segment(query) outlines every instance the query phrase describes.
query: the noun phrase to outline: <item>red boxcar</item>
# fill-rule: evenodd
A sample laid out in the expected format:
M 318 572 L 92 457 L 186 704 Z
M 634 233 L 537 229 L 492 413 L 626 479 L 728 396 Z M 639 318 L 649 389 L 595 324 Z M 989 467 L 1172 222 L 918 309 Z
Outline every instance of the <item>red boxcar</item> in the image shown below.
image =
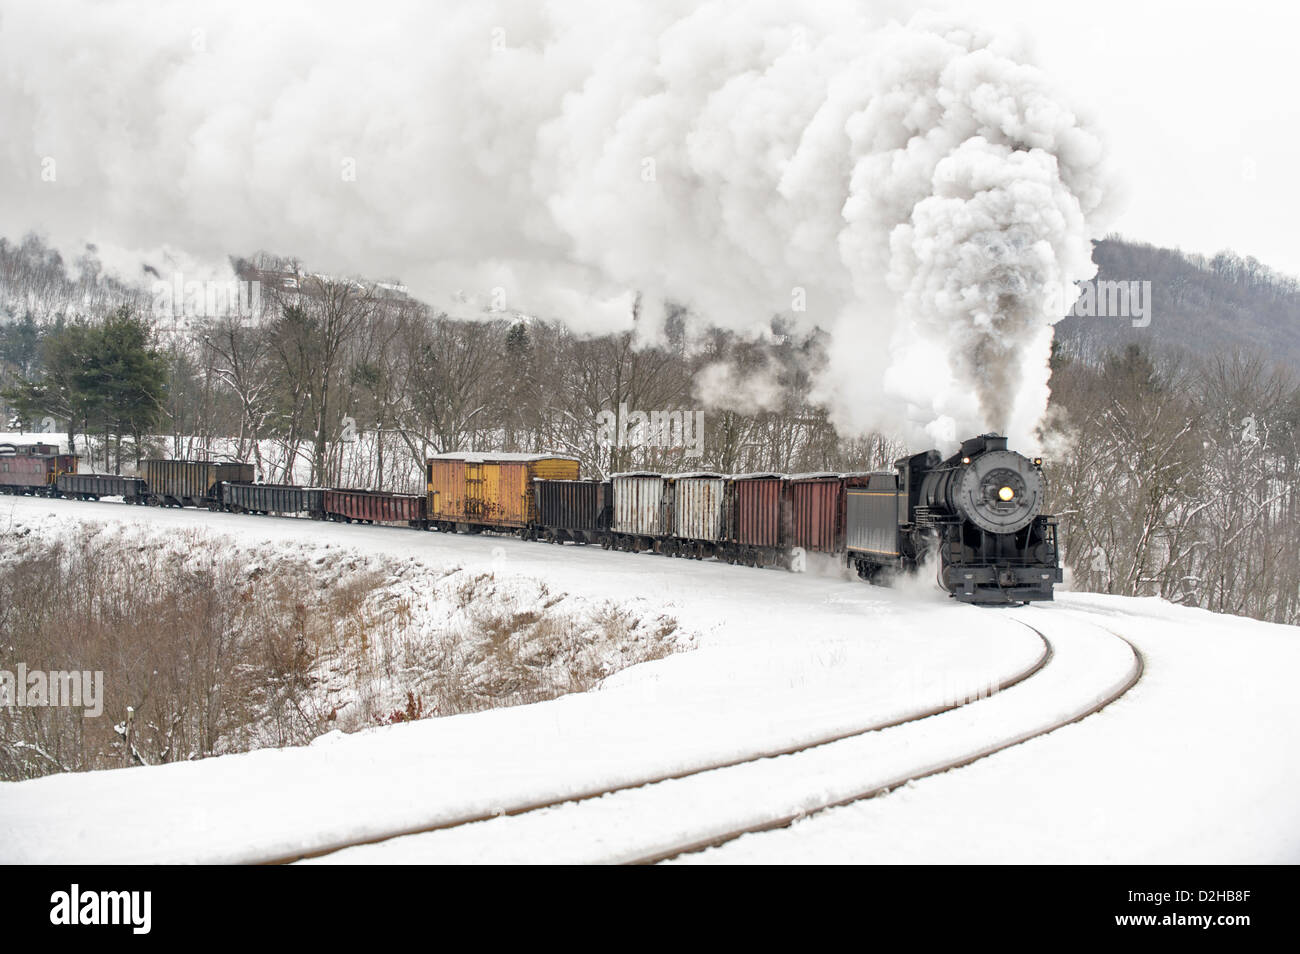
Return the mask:
M 749 474 L 735 476 L 731 481 L 732 492 L 729 537 L 732 542 L 742 546 L 776 549 L 783 548 L 790 531 L 790 507 L 786 495 L 786 477 L 774 474 Z
M 426 525 L 426 496 L 355 490 L 325 490 L 324 495 L 324 510 L 328 519 L 341 522 L 390 523 L 402 523 L 421 528 Z

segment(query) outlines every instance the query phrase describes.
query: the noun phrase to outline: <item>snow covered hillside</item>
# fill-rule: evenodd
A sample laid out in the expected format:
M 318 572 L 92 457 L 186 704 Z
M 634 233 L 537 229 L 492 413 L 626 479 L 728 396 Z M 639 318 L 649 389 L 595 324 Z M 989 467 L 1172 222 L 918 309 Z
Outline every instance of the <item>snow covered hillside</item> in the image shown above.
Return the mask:
M 306 521 L 21 498 L 0 503 L 0 524 L 143 523 L 166 535 L 194 530 L 276 556 L 342 547 L 363 557 L 487 572 L 589 601 L 616 600 L 649 617 L 671 616 L 694 647 L 624 669 L 591 690 L 532 704 L 323 736 L 316 743 L 161 766 L 53 776 L 0 786 L 0 856 L 6 861 L 281 861 L 347 847 L 324 860 L 525 860 L 620 861 L 707 839 L 731 825 L 784 818 L 1005 745 L 997 754 L 772 832 L 742 836 L 688 861 L 1299 861 L 1300 825 L 1291 796 L 1300 780 L 1300 705 L 1289 685 L 1300 657 L 1296 629 L 1173 607 L 1162 602 L 1062 593 L 1057 604 L 1004 612 L 953 604 L 923 581 L 892 589 L 870 587 L 833 569 L 801 575 L 501 538 L 452 536 L 385 527 L 340 527 Z M 1132 682 L 1136 657 L 1121 636 L 1137 648 L 1143 665 L 1140 682 L 1098 713 L 1020 744 L 1010 743 L 1089 710 Z M 491 816 L 643 782 L 643 787 L 501 818 Z

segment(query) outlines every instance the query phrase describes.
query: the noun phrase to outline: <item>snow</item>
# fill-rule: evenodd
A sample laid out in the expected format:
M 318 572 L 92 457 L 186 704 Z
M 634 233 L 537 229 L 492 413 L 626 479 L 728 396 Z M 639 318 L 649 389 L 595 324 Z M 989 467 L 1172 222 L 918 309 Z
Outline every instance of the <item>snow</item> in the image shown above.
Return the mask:
M 720 848 L 681 859 L 693 863 L 852 862 L 905 863 L 1293 864 L 1300 860 L 1300 815 L 1294 794 L 1300 789 L 1300 713 L 1293 682 L 1300 665 L 1300 641 L 1296 629 L 1173 606 L 1158 600 L 1069 593 L 1044 616 L 1097 623 L 1131 637 L 1147 658 L 1143 680 L 1122 699 L 1092 717 L 962 769 L 907 786 L 889 795 L 806 819 L 785 830 L 746 836 Z
M 481 452 L 469 451 L 467 452 L 448 452 L 429 455 L 429 459 L 448 460 L 455 460 L 469 462 L 535 462 L 547 460 L 565 460 L 577 462 L 577 458 L 566 455 L 487 451 Z
M 738 825 L 755 825 L 812 811 L 863 792 L 893 785 L 946 764 L 1012 742 L 1033 729 L 1078 714 L 1130 681 L 1135 661 L 1126 646 L 1093 627 L 1083 626 L 1053 634 L 1054 656 L 1043 672 L 1005 691 L 948 712 L 797 753 L 710 772 L 552 809 L 350 849 L 326 859 L 332 863 L 517 862 L 618 863 L 654 856 L 675 846 L 701 843 L 731 831 Z
M 39 444 L 57 445 L 64 453 L 68 445 L 68 437 L 66 433 L 60 432 L 51 432 L 29 431 L 24 432 L 10 431 L 0 431 L 0 444 L 12 444 L 21 446 Z
M 58 516 L 90 521 L 147 520 L 160 529 L 201 526 L 248 544 L 325 545 L 517 574 L 586 599 L 616 599 L 675 616 L 698 648 L 619 672 L 594 691 L 531 705 L 325 736 L 309 747 L 267 750 L 173 765 L 60 776 L 0 785 L 0 860 L 13 862 L 242 861 L 292 857 L 367 838 L 462 821 L 757 755 L 914 715 L 1023 673 L 1044 651 L 1027 621 L 1050 637 L 1056 653 L 1043 669 L 1018 685 L 944 714 L 812 749 L 550 809 L 347 850 L 328 860 L 619 860 L 745 821 L 777 818 L 1010 742 L 1088 707 L 1132 676 L 1133 654 L 1108 629 L 1132 639 L 1146 658 L 1147 674 L 1124 698 L 1083 721 L 893 792 L 684 859 L 690 861 L 1300 860 L 1300 821 L 1293 807 L 1300 707 L 1287 683 L 1300 657 L 1297 630 L 1143 601 L 1063 593 L 1059 604 L 1006 612 L 953 604 L 921 581 L 894 589 L 870 587 L 835 570 L 805 575 L 484 536 L 454 536 L 383 527 L 338 527 L 306 521 L 19 498 L 0 501 L 0 522 Z

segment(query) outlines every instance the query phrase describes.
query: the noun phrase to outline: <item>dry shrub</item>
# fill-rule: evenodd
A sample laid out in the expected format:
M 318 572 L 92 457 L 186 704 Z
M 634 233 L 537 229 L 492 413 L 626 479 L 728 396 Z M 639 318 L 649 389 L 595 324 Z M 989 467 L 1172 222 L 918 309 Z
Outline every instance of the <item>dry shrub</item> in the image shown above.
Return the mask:
M 0 779 L 19 779 L 59 772 L 177 761 L 264 747 L 302 744 L 328 731 L 534 702 L 595 687 L 614 671 L 675 652 L 687 643 L 669 617 L 645 618 L 628 607 L 576 600 L 535 581 L 499 580 L 492 573 L 429 569 L 420 564 L 338 551 L 266 554 L 199 531 L 155 536 L 80 524 L 59 538 L 12 526 L 0 528 L 0 669 L 80 670 L 105 673 L 104 713 L 95 719 L 78 709 L 0 708 Z

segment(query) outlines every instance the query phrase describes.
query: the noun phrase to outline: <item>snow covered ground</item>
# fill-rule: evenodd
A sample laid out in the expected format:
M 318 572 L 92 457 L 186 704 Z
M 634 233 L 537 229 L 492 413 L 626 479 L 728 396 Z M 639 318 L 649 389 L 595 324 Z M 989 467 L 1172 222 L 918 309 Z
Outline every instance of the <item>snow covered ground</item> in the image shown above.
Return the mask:
M 1295 629 L 1171 606 L 1165 602 L 1068 593 L 1053 615 L 1097 622 L 1130 636 L 1146 656 L 1146 673 L 1134 690 L 1095 716 L 956 771 L 908 785 L 884 797 L 829 811 L 783 830 L 746 836 L 720 848 L 682 858 L 688 863 L 858 862 L 881 863 L 1085 863 L 1090 864 L 1197 863 L 1294 864 L 1300 861 L 1300 709 L 1293 681 L 1300 668 L 1300 635 Z
M 802 575 L 485 537 L 459 537 L 383 527 L 340 527 L 298 520 L 10 498 L 0 502 L 0 522 L 56 514 L 90 520 L 147 520 L 162 528 L 201 525 L 251 544 L 339 545 L 533 578 L 583 598 L 629 600 L 676 617 L 698 648 L 622 671 L 594 691 L 527 706 L 326 736 L 313 745 L 148 768 L 58 776 L 0 786 L 0 861 L 241 861 L 290 857 L 399 831 L 455 822 L 750 756 L 915 714 L 1022 673 L 1042 656 L 1043 643 L 1020 619 L 1049 636 L 1057 653 L 1041 672 L 1006 691 L 946 714 L 828 746 L 515 818 L 498 819 L 350 850 L 332 860 L 613 860 L 688 831 L 706 831 L 746 813 L 758 817 L 876 780 L 883 783 L 954 754 L 972 754 L 1087 704 L 1127 678 L 1133 655 L 1106 628 L 1130 638 L 1146 656 L 1147 675 L 1127 696 L 1085 721 L 875 799 L 815 816 L 786 830 L 741 838 L 690 861 L 1300 860 L 1300 821 L 1291 796 L 1300 777 L 1300 706 L 1289 686 L 1300 652 L 1296 630 L 1159 604 L 1062 593 L 1059 604 L 1007 612 L 954 605 L 923 582 L 896 589 L 873 588 L 832 571 Z M 613 844 L 601 832 L 632 832 L 634 839 Z

